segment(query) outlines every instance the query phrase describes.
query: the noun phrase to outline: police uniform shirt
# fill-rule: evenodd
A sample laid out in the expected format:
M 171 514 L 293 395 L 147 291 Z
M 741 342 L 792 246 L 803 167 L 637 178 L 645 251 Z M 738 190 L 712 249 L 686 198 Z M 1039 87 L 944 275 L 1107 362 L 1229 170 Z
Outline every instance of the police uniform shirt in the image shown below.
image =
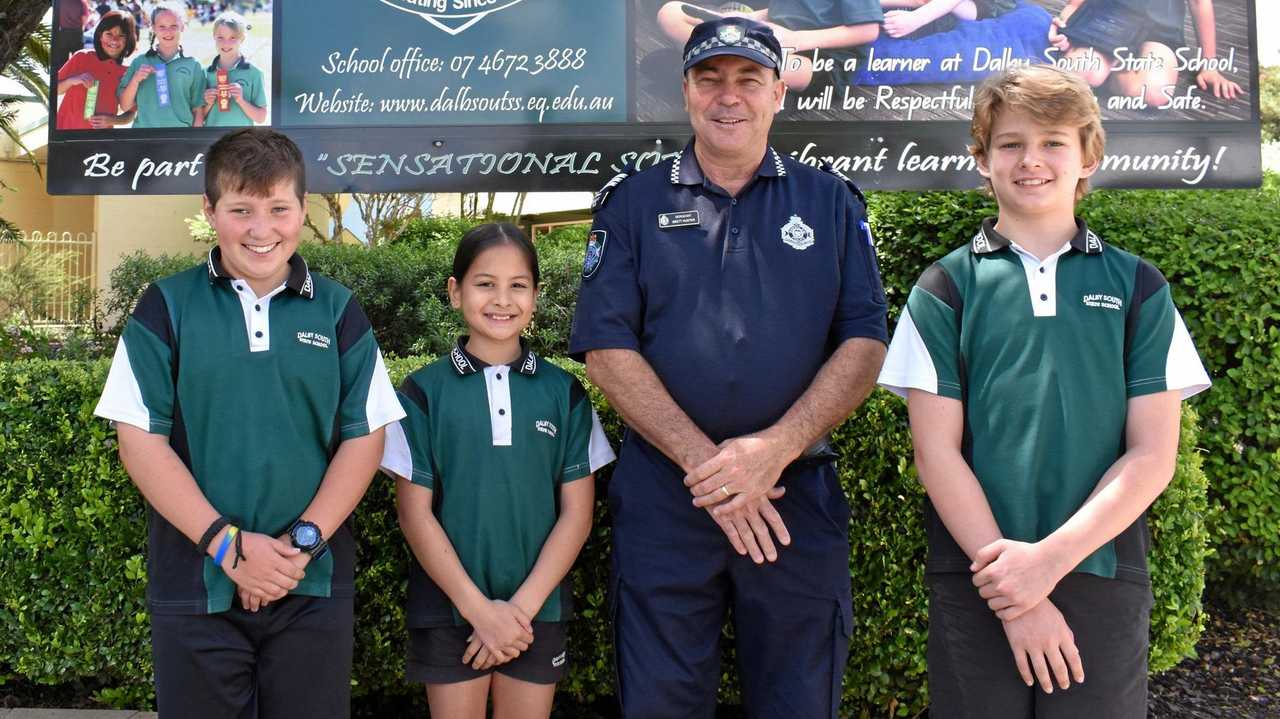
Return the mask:
M 571 356 L 581 361 L 587 351 L 614 348 L 636 350 L 649 362 L 679 407 L 715 442 L 763 429 L 777 421 L 803 393 L 837 345 L 853 337 L 887 340 L 885 302 L 861 195 L 840 177 L 805 166 L 768 148 L 753 180 L 734 198 L 703 176 L 691 144 L 675 157 L 619 183 L 598 201 L 570 344 Z
M 180 50 L 166 63 L 155 50 L 150 50 L 134 59 L 119 85 L 118 94 L 130 83 L 135 73 L 144 65 L 165 66 L 168 86 L 168 104 L 163 104 L 158 89 L 158 75 L 154 72 L 139 84 L 135 97 L 137 111 L 132 128 L 189 127 L 194 123 L 194 109 L 204 105 L 205 71 L 195 59 L 187 56 Z
M 1160 272 L 1146 261 L 1105 243 L 1081 221 L 1072 241 L 1043 262 L 997 233 L 989 219 L 969 245 L 955 250 L 926 270 L 910 293 L 878 382 L 904 398 L 911 387 L 964 402 L 964 456 L 980 483 L 1004 538 L 1036 543 L 1063 525 L 1082 505 L 1106 471 L 1125 451 L 1124 429 L 1128 398 L 1177 389 L 1185 400 L 1211 384 Z M 1075 571 L 1140 582 L 1147 582 L 1145 521 L 1140 520 L 1080 563 Z M 927 519 L 930 550 L 928 571 L 968 572 L 969 561 L 929 505 Z
M 165 436 L 213 507 L 243 529 L 278 537 L 307 509 L 318 489 L 341 441 L 366 435 L 403 416 L 367 318 L 348 288 L 310 272 L 301 256 L 291 256 L 288 281 L 265 297 L 257 297 L 246 282 L 228 276 L 215 247 L 204 264 L 157 281 L 143 293 L 120 339 L 96 415 Z M 154 510 L 149 521 L 149 605 L 156 614 L 198 614 L 228 610 L 236 589 L 224 571 Z M 294 594 L 323 597 L 353 595 L 354 542 L 345 523 L 329 540 L 331 551 L 312 562 Z
M 451 352 L 407 377 L 398 393 L 408 418 L 390 427 L 381 466 L 390 472 L 432 490 L 433 510 L 469 577 L 486 597 L 505 600 L 513 596 L 529 575 L 558 518 L 560 485 L 587 477 L 615 458 L 582 385 L 574 376 L 545 361 L 524 346 L 522 355 L 510 365 L 489 366 L 466 351 L 464 336 Z M 458 611 L 417 562 L 411 562 L 406 625 L 415 628 L 464 624 Z M 572 592 L 567 575 L 532 619 L 544 623 L 570 619 Z
M 255 107 L 265 107 L 267 103 L 263 74 L 260 69 L 252 65 L 242 56 L 237 64 L 228 71 L 228 83 L 241 85 L 244 100 Z M 215 100 L 205 120 L 205 126 L 215 127 L 250 126 L 254 123 L 234 99 L 230 97 L 229 108 L 225 113 L 219 109 L 219 102 Z M 219 61 L 217 57 L 205 70 L 205 88 L 216 88 L 218 84 L 217 75 L 219 68 Z M 201 105 L 205 104 L 202 96 Z

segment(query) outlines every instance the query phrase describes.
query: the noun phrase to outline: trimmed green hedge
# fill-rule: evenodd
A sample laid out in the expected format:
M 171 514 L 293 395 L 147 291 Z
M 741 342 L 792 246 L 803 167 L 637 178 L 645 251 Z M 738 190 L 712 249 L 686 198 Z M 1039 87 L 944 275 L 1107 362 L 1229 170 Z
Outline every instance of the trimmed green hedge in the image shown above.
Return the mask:
M 144 603 L 145 506 L 118 463 L 114 432 L 91 414 L 106 375 L 107 362 L 41 361 L 0 363 L 0 538 L 6 550 L 0 554 L 0 681 L 15 675 L 40 683 L 84 682 L 100 688 L 99 698 L 110 705 L 138 707 L 151 703 L 148 621 Z M 841 477 L 856 513 L 850 528 L 855 611 L 858 621 L 845 678 L 845 710 L 852 714 L 913 716 L 926 705 L 924 652 L 926 600 L 922 584 L 924 543 L 920 507 L 922 492 L 915 477 L 903 403 L 877 391 L 858 414 L 836 432 Z M 1178 467 L 1173 483 L 1152 510 L 1154 606 L 1151 657 L 1153 670 L 1165 669 L 1191 653 L 1203 622 L 1200 601 L 1206 552 L 1205 489 L 1193 413 L 1186 411 Z M 358 556 L 355 685 L 356 695 L 417 693 L 403 683 L 403 599 L 409 553 L 396 525 L 392 482 L 380 477 L 357 511 Z M 575 666 L 561 689 L 585 701 L 610 693 L 612 675 L 605 599 L 609 529 L 601 502 L 592 536 L 577 565 L 573 579 L 580 612 L 569 633 Z M 620 422 L 593 389 L 592 395 L 611 438 L 619 438 Z M 425 362 L 422 358 L 405 358 L 388 363 L 395 382 Z M 726 653 L 724 699 L 732 700 L 733 669 Z M 582 376 L 581 367 L 565 361 L 560 364 Z

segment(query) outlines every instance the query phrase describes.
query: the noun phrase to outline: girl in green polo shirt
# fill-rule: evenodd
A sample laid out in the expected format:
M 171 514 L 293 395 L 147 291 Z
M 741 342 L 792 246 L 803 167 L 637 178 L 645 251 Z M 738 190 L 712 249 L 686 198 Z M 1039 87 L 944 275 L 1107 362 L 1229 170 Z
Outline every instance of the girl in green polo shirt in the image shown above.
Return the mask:
M 175 3 L 163 2 L 156 5 L 151 14 L 153 44 L 150 50 L 134 59 L 119 86 L 119 105 L 123 111 L 137 110 L 132 127 L 141 128 L 202 126 L 203 122 L 201 107 L 205 86 L 205 73 L 198 61 L 184 54 L 181 45 L 181 38 L 185 25 L 185 8 Z
M 536 305 L 540 277 L 535 249 L 523 232 L 510 224 L 484 224 L 466 233 L 457 249 L 448 286 L 449 297 L 470 330 L 449 353 L 406 378 L 398 394 L 408 417 L 390 428 L 381 467 L 396 476 L 400 523 L 417 562 L 411 565 L 406 620 L 410 632 L 406 678 L 426 685 L 431 716 L 483 719 L 491 695 L 496 716 L 550 717 L 556 683 L 567 671 L 565 624 L 572 614 L 569 572 L 590 531 L 594 501 L 593 472 L 614 458 L 583 387 L 574 376 L 533 354 L 521 337 Z
M 266 92 L 263 74 L 260 69 L 250 64 L 240 51 L 249 27 L 244 17 L 234 12 L 223 12 L 213 22 L 213 35 L 218 54 L 205 71 L 205 88 L 203 96 L 203 112 L 206 126 L 243 126 L 268 123 L 268 116 Z

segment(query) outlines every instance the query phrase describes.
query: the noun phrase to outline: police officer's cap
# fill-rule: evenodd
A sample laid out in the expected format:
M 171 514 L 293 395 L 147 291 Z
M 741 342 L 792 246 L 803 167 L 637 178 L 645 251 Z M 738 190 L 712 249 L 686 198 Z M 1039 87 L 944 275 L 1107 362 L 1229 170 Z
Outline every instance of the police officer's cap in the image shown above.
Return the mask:
M 742 17 L 727 17 L 707 22 L 695 26 L 685 47 L 683 68 L 685 73 L 695 65 L 709 58 L 721 55 L 733 55 L 742 57 L 775 71 L 780 67 L 782 54 L 780 43 L 769 26 L 751 19 Z

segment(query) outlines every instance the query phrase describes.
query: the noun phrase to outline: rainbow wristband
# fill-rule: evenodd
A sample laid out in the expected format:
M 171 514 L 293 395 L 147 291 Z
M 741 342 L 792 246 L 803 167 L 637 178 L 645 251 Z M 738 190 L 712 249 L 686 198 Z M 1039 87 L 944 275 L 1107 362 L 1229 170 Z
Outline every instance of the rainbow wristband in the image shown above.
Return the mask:
M 216 566 L 221 567 L 221 564 L 228 550 L 239 531 L 237 527 L 231 526 L 225 535 L 216 553 L 214 560 Z

